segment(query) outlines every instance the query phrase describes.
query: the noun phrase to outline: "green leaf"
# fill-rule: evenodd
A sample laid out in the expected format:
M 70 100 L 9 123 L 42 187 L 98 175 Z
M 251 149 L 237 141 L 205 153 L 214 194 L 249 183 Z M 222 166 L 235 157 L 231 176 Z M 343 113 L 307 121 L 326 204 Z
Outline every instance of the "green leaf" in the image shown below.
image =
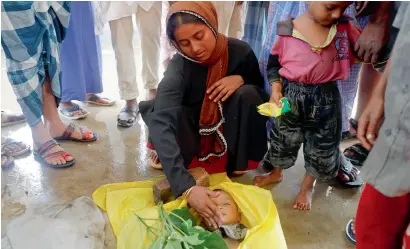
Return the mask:
M 162 249 L 164 245 L 164 241 L 165 242 L 162 238 L 159 238 L 151 244 L 148 248 L 149 249 Z
M 210 236 L 206 238 L 205 242 L 203 244 L 204 247 L 215 249 L 229 249 L 228 246 L 225 241 L 218 233 L 214 232 L 208 232 L 211 234 Z
M 184 237 L 184 241 L 190 244 L 191 245 L 199 245 L 205 242 L 203 241 L 205 240 L 201 240 L 199 239 L 199 235 L 197 232 L 196 234 Z
M 177 240 L 171 240 L 173 241 L 168 241 L 164 248 L 165 249 L 183 249 L 181 241 Z
M 169 217 L 173 223 L 174 224 L 176 225 L 181 223 L 182 222 L 179 218 L 174 215 L 176 215 L 183 219 L 185 221 L 191 221 L 192 226 L 196 226 L 197 224 L 197 222 L 194 216 L 192 215 L 187 207 L 183 207 L 185 208 L 177 209 L 173 210 L 170 215 Z

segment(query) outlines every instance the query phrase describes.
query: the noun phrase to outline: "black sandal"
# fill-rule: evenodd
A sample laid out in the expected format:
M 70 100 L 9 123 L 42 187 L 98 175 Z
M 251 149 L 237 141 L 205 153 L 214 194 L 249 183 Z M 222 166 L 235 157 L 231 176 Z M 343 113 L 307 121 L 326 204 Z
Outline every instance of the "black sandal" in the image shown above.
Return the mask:
M 138 113 L 138 106 L 130 107 L 132 108 L 125 106 L 120 112 L 117 118 L 117 125 L 121 127 L 127 127 L 127 128 L 132 126 L 135 124 Z
M 355 166 L 363 166 L 363 165 L 369 154 L 369 151 L 365 148 L 359 143 L 358 143 L 351 146 L 344 150 L 344 152 L 343 152 L 347 160 L 348 160 Z
M 353 139 L 357 137 L 357 133 L 353 133 L 349 130 L 350 131 L 346 131 L 342 133 L 342 136 L 341 141 L 343 141 Z M 353 129 L 357 131 L 358 127 L 358 123 L 355 119 L 351 118 L 349 121 L 350 124 Z

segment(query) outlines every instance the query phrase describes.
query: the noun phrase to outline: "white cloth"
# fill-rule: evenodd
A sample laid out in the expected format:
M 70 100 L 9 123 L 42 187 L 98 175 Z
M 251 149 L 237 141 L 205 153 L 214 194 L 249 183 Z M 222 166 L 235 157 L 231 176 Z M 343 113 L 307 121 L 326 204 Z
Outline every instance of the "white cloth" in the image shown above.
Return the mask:
M 156 2 L 154 1 L 98 1 L 94 3 L 95 31 L 96 35 L 101 35 L 105 24 L 107 22 L 125 17 L 131 16 L 137 12 L 138 7 L 140 7 L 144 10 L 148 12 L 151 8 Z
M 241 39 L 243 36 L 244 31 L 244 27 L 246 16 L 244 5 L 238 6 L 235 1 L 213 1 L 217 11 L 218 19 L 218 31 L 226 36 Z
M 89 197 L 80 197 L 69 204 L 63 205 L 55 205 L 46 209 L 40 210 L 36 210 L 32 213 L 27 210 L 25 214 L 11 221 L 7 228 L 7 237 L 2 239 L 2 248 L 13 249 L 103 249 L 105 238 L 105 220 L 100 210 Z
M 142 78 L 145 89 L 156 89 L 159 80 L 158 76 L 161 46 L 160 47 L 161 27 L 162 2 L 155 2 L 148 11 L 139 7 L 135 14 L 136 25 L 139 31 L 141 42 L 142 70 Z M 132 22 L 132 16 L 127 16 L 122 18 L 109 21 L 111 31 L 112 45 L 115 52 L 117 63 L 117 70 L 120 93 L 121 100 L 130 100 L 138 97 L 138 87 L 136 79 L 136 68 L 135 57 L 132 43 L 134 30 Z

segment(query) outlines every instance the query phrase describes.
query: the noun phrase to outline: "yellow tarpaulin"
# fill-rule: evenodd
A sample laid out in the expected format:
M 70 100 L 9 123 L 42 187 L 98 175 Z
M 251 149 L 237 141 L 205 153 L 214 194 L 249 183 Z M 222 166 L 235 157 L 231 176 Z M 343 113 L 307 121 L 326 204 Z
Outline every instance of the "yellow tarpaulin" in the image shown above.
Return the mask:
M 117 238 L 117 249 L 146 249 L 150 244 L 149 235 L 146 228 L 139 220 L 135 214 L 141 217 L 155 220 L 158 216 L 158 210 L 153 198 L 152 187 L 155 181 L 140 181 L 140 182 L 108 184 L 100 187 L 93 194 L 93 198 L 95 203 L 108 214 L 114 233 Z M 210 183 L 211 189 L 222 189 L 231 195 L 238 205 L 242 215 L 242 223 L 248 228 L 248 232 L 243 242 L 239 245 L 238 249 L 285 249 L 287 248 L 276 207 L 269 191 L 253 186 L 239 184 L 231 182 L 225 174 L 216 174 L 210 176 Z M 186 207 L 187 202 L 182 196 L 174 201 L 166 204 L 164 208 L 170 211 L 176 208 Z M 155 225 L 153 221 L 147 223 L 151 225 Z

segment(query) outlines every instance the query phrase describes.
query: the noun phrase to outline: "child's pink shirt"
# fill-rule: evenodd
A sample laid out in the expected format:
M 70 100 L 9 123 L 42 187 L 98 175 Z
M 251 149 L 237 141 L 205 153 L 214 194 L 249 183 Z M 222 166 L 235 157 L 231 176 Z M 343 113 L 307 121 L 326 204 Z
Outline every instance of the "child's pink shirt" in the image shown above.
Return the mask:
M 279 36 L 272 48 L 271 55 L 278 55 L 278 60 L 281 67 L 279 71 L 280 76 L 291 81 L 299 82 L 307 84 L 318 84 L 340 80 L 346 80 L 350 73 L 350 67 L 354 64 L 355 60 L 353 53 L 353 47 L 362 31 L 356 27 L 349 21 L 342 22 L 337 25 L 335 34 L 329 45 L 318 50 L 314 48 L 305 41 L 293 36 L 293 20 L 282 21 L 282 25 L 286 22 L 292 22 L 285 27 L 280 28 L 278 22 L 278 32 Z

